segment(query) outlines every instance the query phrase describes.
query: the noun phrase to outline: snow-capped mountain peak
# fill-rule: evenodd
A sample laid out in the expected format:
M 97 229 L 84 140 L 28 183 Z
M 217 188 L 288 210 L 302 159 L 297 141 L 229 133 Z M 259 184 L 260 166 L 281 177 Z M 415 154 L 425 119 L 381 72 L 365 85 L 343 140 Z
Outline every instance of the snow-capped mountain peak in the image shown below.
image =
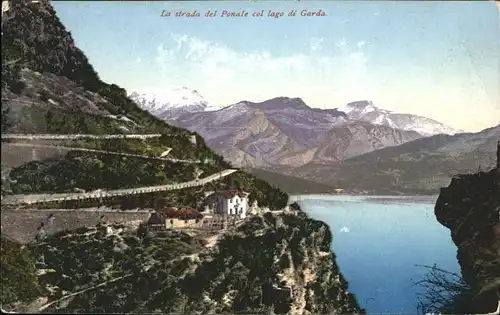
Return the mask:
M 218 110 L 222 107 L 210 105 L 196 90 L 190 89 L 184 86 L 176 86 L 160 90 L 151 90 L 140 92 L 133 92 L 130 96 L 140 107 L 148 111 L 159 118 L 172 118 L 185 113 L 189 113 Z
M 372 101 L 365 101 L 367 100 L 362 101 L 352 102 L 342 107 L 336 109 L 349 115 L 350 113 L 363 114 L 364 114 L 375 111 L 380 110 L 379 108 L 374 105 Z
M 364 101 L 351 102 L 344 106 L 336 109 L 347 114 L 350 120 L 358 120 L 370 122 L 371 124 L 384 125 L 397 129 L 406 130 L 412 130 L 417 132 L 424 136 L 428 136 L 438 134 L 452 134 L 463 132 L 426 117 L 416 115 L 392 112 L 392 111 L 381 109 L 374 105 L 372 101 L 362 100 Z

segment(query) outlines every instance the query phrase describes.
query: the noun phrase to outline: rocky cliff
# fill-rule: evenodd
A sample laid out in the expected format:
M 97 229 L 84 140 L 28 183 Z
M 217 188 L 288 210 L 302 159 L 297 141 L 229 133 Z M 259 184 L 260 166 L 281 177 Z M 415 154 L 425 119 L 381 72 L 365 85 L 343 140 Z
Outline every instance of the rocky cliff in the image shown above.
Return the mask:
M 29 296 L 31 302 L 13 305 L 15 310 L 75 313 L 198 313 L 307 314 L 351 314 L 362 313 L 353 294 L 347 292 L 347 283 L 341 275 L 330 248 L 332 235 L 326 224 L 309 218 L 304 214 L 276 214 L 269 212 L 261 216 L 255 216 L 224 233 L 207 238 L 170 230 L 154 233 L 128 229 L 124 226 L 115 226 L 111 229 L 94 227 L 59 233 L 46 239 L 41 243 L 26 246 L 30 256 L 36 263 L 37 282 L 30 287 L 34 293 Z M 81 293 L 46 307 L 41 306 L 76 292 Z M 12 309 L 12 305 L 4 305 L 4 309 Z M 32 296 L 38 292 L 38 302 Z M 6 280 L 13 282 L 6 274 Z M 33 270 L 28 274 L 33 278 Z
M 43 221 L 44 215 L 31 210 L 11 212 L 6 217 L 2 206 L 1 308 L 29 312 L 96 313 L 237 313 L 284 313 L 288 312 L 343 313 L 361 312 L 354 297 L 347 290 L 347 284 L 340 274 L 330 247 L 331 234 L 325 224 L 302 216 L 272 214 L 250 218 L 235 229 L 213 237 L 195 236 L 179 231 L 169 230 L 152 234 L 123 225 L 95 226 L 98 217 L 93 213 L 65 216 L 47 210 L 47 233 L 62 226 L 68 230 L 49 235 L 41 242 L 22 246 L 5 235 L 4 231 L 18 226 L 16 238 L 30 240 L 37 222 Z M 143 111 L 127 97 L 124 89 L 102 81 L 59 20 L 49 1 L 15 1 L 3 17 L 2 54 L 2 133 L 97 134 L 113 134 L 123 129 L 119 117 L 133 121 L 138 133 L 162 133 L 162 138 L 145 143 L 141 141 L 111 141 L 95 144 L 82 141 L 75 145 L 158 157 L 167 148 L 173 148 L 170 157 L 212 161 L 197 168 L 207 174 L 214 174 L 232 166 L 207 147 L 198 134 L 195 143 L 190 142 L 192 133 L 166 124 Z M 87 190 L 138 187 L 170 182 L 179 183 L 192 180 L 196 169 L 181 163 L 138 162 L 134 159 L 118 159 L 109 155 L 81 154 L 76 151 L 65 155 L 16 167 L 8 172 L 12 191 L 19 194 L 69 192 L 77 188 Z M 98 205 L 87 205 L 83 200 L 72 206 L 86 207 L 119 205 L 123 208 L 163 207 L 166 203 L 194 207 L 204 198 L 203 189 L 196 188 L 156 194 L 98 201 Z M 289 198 L 285 193 L 240 170 L 235 175 L 214 183 L 212 189 L 239 188 L 250 193 L 249 199 L 273 210 L 285 207 Z M 71 205 L 49 204 L 43 206 L 66 208 Z
M 470 287 L 473 298 L 472 307 L 469 311 L 475 313 L 486 313 L 495 310 L 500 299 L 500 166 L 500 142 L 498 142 L 497 167 L 489 172 L 480 172 L 475 174 L 459 175 L 454 178 L 448 187 L 442 189 L 436 204 L 435 213 L 439 222 L 451 230 L 451 236 L 458 249 L 457 257 L 462 270 L 462 276 Z

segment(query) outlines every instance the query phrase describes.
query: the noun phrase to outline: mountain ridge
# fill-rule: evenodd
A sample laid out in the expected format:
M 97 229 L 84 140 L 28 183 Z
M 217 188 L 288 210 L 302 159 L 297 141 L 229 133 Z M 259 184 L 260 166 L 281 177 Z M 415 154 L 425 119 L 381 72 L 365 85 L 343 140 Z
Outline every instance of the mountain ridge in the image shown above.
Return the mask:
M 319 163 L 323 164 L 338 161 L 389 146 L 393 146 L 437 133 L 446 133 L 455 134 L 457 130 L 429 118 L 415 115 L 397 113 L 377 108 L 371 101 L 362 101 L 352 102 L 340 108 L 330 109 L 313 108 L 307 105 L 302 98 L 280 96 L 260 102 L 243 101 L 224 107 L 216 111 L 185 111 L 179 115 L 175 114 L 177 110 L 173 110 L 169 117 L 163 115 L 163 119 L 177 126 L 200 133 L 207 141 L 208 145 L 236 165 L 266 168 L 274 166 L 299 167 L 308 163 Z M 262 125 L 259 129 L 255 124 Z
M 280 168 L 279 172 L 317 182 L 342 188 L 355 194 L 359 193 L 392 194 L 396 193 L 417 194 L 435 194 L 439 192 L 439 188 L 447 186 L 454 174 L 475 172 L 479 169 L 487 169 L 494 166 L 495 161 L 493 157 L 496 150 L 497 141 L 500 140 L 500 125 L 475 133 L 460 133 L 453 135 L 438 135 L 418 139 L 404 143 L 398 146 L 388 147 L 360 155 L 335 163 L 327 164 L 309 163 L 297 168 Z
M 347 115 L 341 111 L 334 109 L 312 109 L 300 98 L 277 97 L 260 103 L 247 102 L 243 101 L 229 106 L 214 112 L 200 112 L 186 113 L 168 121 L 173 124 L 201 134 L 205 137 L 209 146 L 219 152 L 234 164 L 240 166 L 267 167 L 274 165 L 299 166 L 312 161 L 322 162 L 342 160 L 345 156 L 349 157 L 356 153 L 363 153 L 389 145 L 395 145 L 423 136 L 413 131 L 404 131 L 383 125 L 374 125 L 364 121 L 354 121 L 346 119 Z M 317 152 L 323 147 L 332 145 L 333 139 L 328 139 L 329 133 L 334 134 L 343 128 L 357 132 L 340 133 L 345 137 L 340 139 L 339 143 L 353 143 L 355 134 L 360 137 L 356 149 L 351 150 L 346 148 L 330 157 Z M 267 129 L 262 126 L 274 126 Z
M 269 110 L 275 109 L 283 109 L 287 107 L 298 109 L 308 109 L 314 112 L 325 112 L 336 113 L 337 116 L 342 116 L 351 120 L 358 120 L 370 122 L 374 124 L 380 124 L 389 126 L 396 129 L 409 130 L 413 130 L 427 136 L 441 133 L 448 134 L 458 133 L 463 131 L 445 125 L 433 119 L 419 115 L 396 112 L 379 108 L 371 101 L 365 100 L 350 102 L 343 106 L 335 108 L 317 108 L 308 106 L 301 97 L 295 97 L 279 96 L 270 99 L 258 102 L 245 100 L 226 106 L 218 106 L 216 110 L 221 110 L 234 105 L 245 104 L 253 108 Z M 402 122 L 392 121 L 390 117 L 398 118 L 398 120 L 422 120 L 429 125 L 435 125 L 430 130 L 420 127 L 419 130 L 411 129 L 412 126 L 402 126 Z M 133 92 L 130 96 L 136 97 L 137 93 Z M 195 89 L 190 91 L 197 93 Z M 375 113 L 378 117 L 372 117 Z M 173 107 L 183 107 L 177 105 Z M 186 86 L 182 89 L 188 89 Z M 185 104 L 186 107 L 191 104 Z

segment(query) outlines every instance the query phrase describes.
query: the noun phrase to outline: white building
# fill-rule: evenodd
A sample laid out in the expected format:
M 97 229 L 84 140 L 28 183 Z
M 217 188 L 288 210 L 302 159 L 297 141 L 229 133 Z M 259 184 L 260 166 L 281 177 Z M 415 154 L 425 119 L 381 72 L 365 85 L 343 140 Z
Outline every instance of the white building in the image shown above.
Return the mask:
M 208 206 L 209 212 L 216 214 L 232 216 L 237 216 L 242 219 L 246 217 L 248 209 L 248 193 L 235 190 L 229 190 L 227 191 L 205 192 L 205 199 L 204 203 L 207 208 Z

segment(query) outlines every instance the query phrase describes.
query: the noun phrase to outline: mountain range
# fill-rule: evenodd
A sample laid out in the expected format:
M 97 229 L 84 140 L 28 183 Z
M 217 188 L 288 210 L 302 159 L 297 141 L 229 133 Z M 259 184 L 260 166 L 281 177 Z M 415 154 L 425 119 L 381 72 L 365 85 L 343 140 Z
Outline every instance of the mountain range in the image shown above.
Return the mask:
M 371 101 L 362 101 L 350 103 L 339 109 L 326 109 L 312 108 L 299 98 L 278 97 L 259 103 L 244 101 L 222 108 L 211 106 L 195 91 L 184 88 L 183 93 L 190 96 L 178 102 L 178 91 L 172 91 L 170 100 L 155 101 L 156 97 L 146 94 L 132 93 L 131 97 L 144 109 L 174 125 L 199 133 L 205 138 L 209 146 L 217 151 L 237 166 L 268 167 L 282 166 L 296 167 L 311 163 L 332 163 L 379 149 L 400 144 L 434 134 L 453 134 L 459 131 L 431 119 L 415 115 L 395 113 L 378 108 Z
M 336 109 L 322 109 L 310 107 L 301 98 L 278 97 L 261 102 L 244 101 L 225 107 L 210 106 L 198 92 L 184 88 L 184 93 L 196 96 L 196 102 L 189 103 L 189 98 L 177 102 L 176 93 L 164 92 L 162 102 L 155 102 L 153 96 L 133 92 L 131 97 L 143 108 L 174 125 L 201 134 L 209 146 L 221 154 L 234 165 L 245 167 L 251 172 L 267 180 L 281 174 L 327 185 L 321 187 L 322 191 L 331 187 L 343 188 L 353 193 L 436 193 L 439 187 L 446 186 L 453 174 L 491 166 L 497 139 L 500 139 L 499 126 L 490 128 L 478 133 L 467 133 L 426 117 L 404 113 L 397 113 L 377 107 L 373 102 L 365 100 L 349 103 Z M 284 178 L 276 182 L 283 183 L 289 181 Z M 297 191 L 287 186 L 287 190 Z

